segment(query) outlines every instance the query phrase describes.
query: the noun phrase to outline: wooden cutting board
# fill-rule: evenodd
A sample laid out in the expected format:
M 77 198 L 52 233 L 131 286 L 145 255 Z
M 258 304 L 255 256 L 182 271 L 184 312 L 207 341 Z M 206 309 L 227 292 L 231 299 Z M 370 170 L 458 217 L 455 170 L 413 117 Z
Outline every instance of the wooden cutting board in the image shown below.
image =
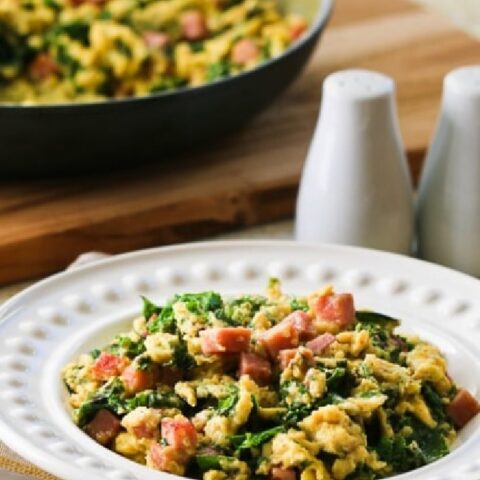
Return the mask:
M 395 78 L 398 86 L 398 106 L 402 131 L 414 179 L 418 176 L 421 161 L 433 129 L 440 99 L 442 78 L 449 70 L 460 65 L 479 62 L 479 43 L 461 32 L 447 20 L 403 0 L 337 0 L 333 18 L 309 66 L 301 77 L 274 105 L 245 127 L 210 148 L 160 166 L 139 167 L 135 170 L 88 178 L 45 181 L 0 182 L 0 284 L 38 277 L 62 269 L 79 254 L 88 250 L 115 252 L 194 239 L 242 225 L 251 225 L 292 216 L 301 169 L 318 114 L 322 79 L 329 73 L 339 69 L 357 67 L 379 70 Z

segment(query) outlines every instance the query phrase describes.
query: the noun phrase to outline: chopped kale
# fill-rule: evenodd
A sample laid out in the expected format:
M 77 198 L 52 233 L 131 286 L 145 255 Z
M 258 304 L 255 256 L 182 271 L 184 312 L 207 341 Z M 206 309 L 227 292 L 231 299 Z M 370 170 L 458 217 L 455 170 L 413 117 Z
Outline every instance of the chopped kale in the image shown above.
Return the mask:
M 90 26 L 88 22 L 81 20 L 77 20 L 61 24 L 54 27 L 47 35 L 48 41 L 53 42 L 55 38 L 61 35 L 66 35 L 72 39 L 77 41 L 81 43 L 82 45 L 87 46 L 89 45 L 89 36 Z
M 163 307 L 157 317 L 152 319 L 148 322 L 147 329 L 150 334 L 162 332 L 169 333 L 175 333 L 177 327 L 172 305 L 168 304 L 164 307 Z
M 112 13 L 106 10 L 104 10 L 98 14 L 98 19 L 103 20 L 110 20 L 112 17 Z
M 173 392 L 162 392 L 154 390 L 144 390 L 126 401 L 126 407 L 128 411 L 133 410 L 138 407 L 157 408 L 163 408 L 161 407 L 184 409 L 186 406 L 185 402 Z
M 136 359 L 135 364 L 136 362 L 137 369 L 144 371 L 149 370 L 152 366 L 153 363 L 150 357 L 146 355 L 142 356 L 140 356 Z
M 53 0 L 43 0 L 44 5 L 53 10 L 57 12 L 61 10 L 61 6 L 56 2 Z
M 101 350 L 99 349 L 94 349 L 90 351 L 90 355 L 93 359 L 97 359 L 101 354 Z
M 399 428 L 406 426 L 410 427 L 412 432 L 410 436 L 406 437 L 399 435 L 389 438 L 383 437 L 375 448 L 381 459 L 391 464 L 394 470 L 398 472 L 407 471 L 435 461 L 444 456 L 448 453 L 448 447 L 445 440 L 445 432 L 439 427 L 433 429 L 426 426 L 420 421 L 410 414 L 406 414 L 401 417 L 398 426 Z
M 196 455 L 195 460 L 197 464 L 201 471 L 205 471 L 212 470 L 221 469 L 222 465 L 223 464 L 237 460 L 233 457 L 231 457 L 220 455 Z
M 367 311 L 357 311 L 356 314 L 357 321 L 363 324 L 376 325 L 380 326 L 385 329 L 391 331 L 401 323 L 398 320 L 386 315 L 375 312 Z
M 208 65 L 207 70 L 206 76 L 208 81 L 210 82 L 226 77 L 230 74 L 231 69 L 231 65 L 229 61 L 225 60 L 221 60 L 219 61 Z
M 305 299 L 301 301 L 297 298 L 295 298 L 291 300 L 290 304 L 292 311 L 296 311 L 300 310 L 306 312 L 310 309 L 309 308 L 308 304 Z
M 413 432 L 412 437 L 418 445 L 425 463 L 430 463 L 448 454 L 448 447 L 446 443 L 444 433 L 441 428 L 431 429 L 418 420 L 414 417 L 410 417 L 410 422 Z
M 263 306 L 267 303 L 265 297 L 250 295 L 244 295 L 225 303 L 224 308 L 224 316 L 222 319 L 227 323 L 234 326 L 241 325 L 247 325 L 259 310 Z
M 328 393 L 328 394 L 323 396 L 323 397 L 315 402 L 308 404 L 297 402 L 292 404 L 288 406 L 288 411 L 282 419 L 282 421 L 285 425 L 293 427 L 299 422 L 312 413 L 312 412 L 320 407 L 325 406 L 331 404 L 337 404 L 343 402 L 344 398 L 334 393 Z
M 149 320 L 152 315 L 159 315 L 163 308 L 155 304 L 145 296 L 142 296 L 143 304 L 143 315 L 146 320 Z
M 294 403 L 288 407 L 288 411 L 283 418 L 285 425 L 290 426 L 295 426 L 312 412 L 314 408 L 313 406 L 301 403 Z
M 178 77 L 173 78 L 167 78 L 163 79 L 158 83 L 153 86 L 150 90 L 151 93 L 157 93 L 176 89 L 187 85 L 187 81 L 185 79 Z
M 371 369 L 368 365 L 363 362 L 358 366 L 357 371 L 360 376 L 364 378 L 369 378 L 373 376 L 373 373 Z
M 0 22 L 0 81 L 3 79 L 7 80 L 11 79 L 12 75 L 19 72 L 24 66 L 30 62 L 37 52 L 22 40 L 22 38 L 5 24 Z
M 179 344 L 175 348 L 173 352 L 173 357 L 171 361 L 167 365 L 179 368 L 183 370 L 188 370 L 196 367 L 196 363 L 193 357 L 188 352 L 187 344 L 180 338 Z
M 128 45 L 123 41 L 119 39 L 116 39 L 115 43 L 115 47 L 117 51 L 119 51 L 123 55 L 128 58 L 132 58 L 132 51 L 129 45 Z
M 223 308 L 223 301 L 221 297 L 218 293 L 211 291 L 199 293 L 189 293 L 175 296 L 175 301 L 180 301 L 184 303 L 189 311 L 198 315 L 204 315 L 209 312 L 214 312 Z
M 329 393 L 334 393 L 343 397 L 348 397 L 351 391 L 355 384 L 355 379 L 353 375 L 349 371 L 346 367 L 338 366 L 333 369 L 325 369 L 327 389 Z
M 118 335 L 115 339 L 113 343 L 108 347 L 108 351 L 112 353 L 117 355 L 126 356 L 130 358 L 134 358 L 140 355 L 145 352 L 144 340 L 140 339 L 137 341 L 132 340 L 128 335 Z
M 393 437 L 382 437 L 375 449 L 380 459 L 388 463 L 392 468 L 394 472 L 398 473 L 422 466 L 424 463 L 421 455 L 415 444 L 409 443 L 403 436 L 397 435 Z
M 190 43 L 190 47 L 191 51 L 195 53 L 204 51 L 204 45 L 203 41 L 195 41 L 197 42 L 192 42 Z
M 35 8 L 33 4 L 33 3 L 27 1 L 27 2 L 22 3 L 22 9 L 26 10 L 27 11 L 33 11 Z
M 239 399 L 239 391 L 237 386 L 232 385 L 231 390 L 229 395 L 219 400 L 217 408 L 217 413 L 220 415 L 226 416 L 230 415 L 233 411 Z
M 90 421 L 91 421 L 98 411 L 102 409 L 106 409 L 118 415 L 125 414 L 127 411 L 125 399 L 125 392 L 123 384 L 120 379 L 114 378 L 101 387 L 91 399 L 83 403 L 75 412 L 76 423 L 81 427 L 85 426 Z
M 422 386 L 422 394 L 433 416 L 436 421 L 445 421 L 446 417 L 444 405 L 440 396 L 431 384 L 425 381 Z
M 61 43 L 56 46 L 56 59 L 57 61 L 65 71 L 68 77 L 73 77 L 78 71 L 81 67 L 80 63 L 73 57 L 68 53 L 68 48 L 63 44 Z
M 249 449 L 254 447 L 258 447 L 267 442 L 277 435 L 277 434 L 285 432 L 285 426 L 277 426 L 263 431 L 254 433 L 248 432 L 242 435 L 231 436 L 230 440 L 236 450 L 240 450 Z

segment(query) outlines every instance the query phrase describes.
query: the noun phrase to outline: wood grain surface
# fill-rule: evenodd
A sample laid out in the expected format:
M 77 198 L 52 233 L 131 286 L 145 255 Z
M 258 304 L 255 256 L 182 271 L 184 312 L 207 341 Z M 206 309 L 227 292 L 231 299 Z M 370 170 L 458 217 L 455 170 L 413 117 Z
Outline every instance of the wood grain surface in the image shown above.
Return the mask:
M 395 78 L 398 86 L 398 112 L 413 176 L 417 178 L 423 156 L 434 127 L 440 100 L 442 79 L 449 70 L 463 64 L 478 63 L 479 44 L 452 25 L 449 21 L 402 0 L 337 0 L 333 18 L 308 68 L 290 89 L 267 110 L 248 125 L 216 144 L 159 166 L 149 165 L 131 170 L 85 178 L 8 182 L 0 182 L 0 284 L 38 277 L 62 269 L 80 253 L 87 250 L 115 252 L 194 239 L 231 228 L 285 218 L 293 214 L 298 181 L 318 113 L 322 79 L 329 73 L 339 69 L 355 67 L 379 70 Z

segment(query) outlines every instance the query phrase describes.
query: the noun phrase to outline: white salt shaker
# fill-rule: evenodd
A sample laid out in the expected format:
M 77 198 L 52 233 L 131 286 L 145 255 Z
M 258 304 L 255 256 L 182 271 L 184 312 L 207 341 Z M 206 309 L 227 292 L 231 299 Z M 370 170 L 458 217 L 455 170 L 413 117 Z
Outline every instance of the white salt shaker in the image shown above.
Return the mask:
M 414 217 L 411 181 L 398 125 L 395 102 L 395 84 L 391 78 L 379 73 L 365 70 L 347 70 L 331 74 L 324 82 L 321 112 L 304 169 L 297 204 L 296 239 L 303 241 L 316 241 L 355 245 L 407 254 L 411 251 Z
M 458 269 L 476 276 L 480 276 L 480 66 L 467 66 L 453 71 L 445 77 L 441 110 L 435 134 L 427 156 L 421 179 L 417 209 L 418 239 L 419 255 L 426 259 Z

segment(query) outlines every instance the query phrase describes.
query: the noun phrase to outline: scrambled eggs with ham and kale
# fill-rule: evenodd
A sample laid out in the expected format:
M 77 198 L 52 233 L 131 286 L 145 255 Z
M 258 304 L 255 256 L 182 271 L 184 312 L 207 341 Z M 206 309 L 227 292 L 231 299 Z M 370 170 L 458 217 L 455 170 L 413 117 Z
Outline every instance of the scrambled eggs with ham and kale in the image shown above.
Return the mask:
M 329 287 L 305 297 L 289 296 L 281 293 L 279 281 L 272 279 L 266 296 L 247 295 L 227 300 L 214 292 L 178 294 L 162 307 L 144 298 L 143 315 L 133 321 L 133 330 L 119 335 L 106 347 L 81 356 L 63 369 L 63 376 L 76 424 L 97 442 L 130 459 L 158 470 L 205 480 L 247 480 L 252 478 L 276 480 L 359 480 L 383 478 L 420 467 L 447 455 L 458 430 L 478 412 L 478 403 L 470 393 L 456 387 L 447 373 L 445 359 L 436 347 L 424 341 L 394 333 L 399 321 L 382 314 L 355 309 L 353 297 L 347 293 L 337 294 Z
M 0 0 L 0 103 L 17 103 L 26 104 L 92 101 L 113 97 L 120 98 L 200 85 L 256 67 L 260 63 L 283 53 L 308 28 L 303 16 L 282 13 L 275 0 Z

